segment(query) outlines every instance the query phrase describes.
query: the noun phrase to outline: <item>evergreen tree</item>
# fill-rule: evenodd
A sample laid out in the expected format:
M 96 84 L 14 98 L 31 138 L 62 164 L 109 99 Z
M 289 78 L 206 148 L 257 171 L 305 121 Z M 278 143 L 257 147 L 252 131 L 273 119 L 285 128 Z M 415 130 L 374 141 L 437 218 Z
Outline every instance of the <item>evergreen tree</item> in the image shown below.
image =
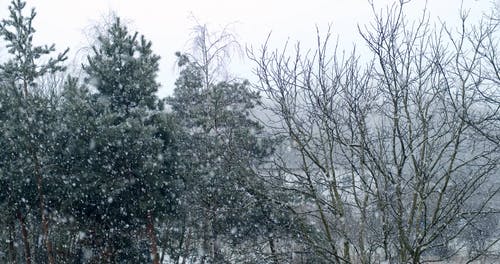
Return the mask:
M 179 64 L 182 69 L 176 84 L 173 97 L 168 101 L 185 132 L 183 138 L 179 139 L 180 159 L 178 170 L 182 172 L 185 178 L 186 188 L 183 203 L 187 208 L 188 220 L 192 223 L 195 234 L 201 242 L 202 253 L 200 257 L 202 261 L 222 263 L 228 260 L 223 253 L 222 247 L 233 247 L 261 236 L 268 231 L 267 224 L 271 228 L 275 223 L 269 222 L 271 211 L 267 210 L 272 207 L 262 190 L 266 187 L 257 172 L 273 150 L 271 138 L 266 135 L 260 123 L 251 116 L 253 109 L 260 103 L 258 94 L 250 90 L 248 82 L 220 82 L 213 85 L 205 86 L 202 70 L 199 65 L 190 61 L 189 56 L 178 54 Z
M 48 74 L 65 70 L 61 64 L 66 58 L 66 51 L 54 57 L 44 58 L 44 55 L 49 55 L 55 51 L 55 46 L 36 46 L 33 42 L 35 30 L 32 23 L 36 15 L 34 8 L 27 17 L 23 11 L 27 3 L 20 0 L 13 0 L 9 8 L 9 18 L 1 21 L 0 26 L 0 35 L 4 38 L 9 55 L 8 61 L 0 66 L 1 75 L 3 82 L 2 93 L 5 97 L 2 103 L 2 116 L 8 118 L 2 120 L 4 131 L 2 140 L 8 151 L 2 157 L 2 174 L 3 180 L 6 184 L 7 202 L 11 215 L 15 214 L 19 222 L 23 239 L 25 260 L 27 264 L 32 262 L 27 225 L 27 215 L 31 208 L 38 207 L 41 225 L 41 240 L 45 246 L 48 263 L 54 263 L 51 241 L 48 236 L 49 230 L 48 207 L 46 201 L 46 180 L 48 176 L 45 165 L 46 157 L 42 152 L 49 144 L 49 138 L 54 125 L 52 121 L 53 100 L 44 93 L 37 81 Z M 10 224 L 11 229 L 15 226 Z
M 153 263 L 160 263 L 156 245 L 155 218 L 169 209 L 171 197 L 170 175 L 166 175 L 168 165 L 164 157 L 166 135 L 161 133 L 157 121 L 161 120 L 160 107 L 161 103 L 155 95 L 159 85 L 156 81 L 159 57 L 152 52 L 151 43 L 143 37 L 138 39 L 138 34 L 129 34 L 128 30 L 117 18 L 104 34 L 97 36 L 98 44 L 92 47 L 94 53 L 88 57 L 88 63 L 82 67 L 88 75 L 87 84 L 96 89 L 97 93 L 90 96 L 92 129 L 85 131 L 85 136 L 78 139 L 87 143 L 86 163 L 87 173 L 81 176 L 80 183 L 84 189 L 79 198 L 71 199 L 76 203 L 73 208 L 79 208 L 78 217 L 89 224 L 88 229 L 93 247 L 101 249 L 100 262 L 122 261 L 141 262 L 150 255 L 132 251 L 138 248 L 137 242 L 131 234 L 141 234 L 144 228 L 148 235 Z M 77 127 L 87 122 L 78 122 Z
M 84 65 L 84 69 L 88 76 L 88 81 L 98 90 L 101 95 L 109 100 L 109 106 L 111 110 L 128 114 L 131 110 L 140 108 L 152 110 L 157 108 L 158 99 L 155 94 L 160 86 L 156 81 L 160 57 L 154 54 L 151 48 L 152 43 L 148 41 L 142 36 L 138 39 L 138 33 L 130 34 L 125 26 L 121 24 L 120 19 L 116 18 L 115 22 L 107 29 L 105 34 L 97 37 L 98 45 L 92 47 L 93 55 L 88 57 L 88 64 Z

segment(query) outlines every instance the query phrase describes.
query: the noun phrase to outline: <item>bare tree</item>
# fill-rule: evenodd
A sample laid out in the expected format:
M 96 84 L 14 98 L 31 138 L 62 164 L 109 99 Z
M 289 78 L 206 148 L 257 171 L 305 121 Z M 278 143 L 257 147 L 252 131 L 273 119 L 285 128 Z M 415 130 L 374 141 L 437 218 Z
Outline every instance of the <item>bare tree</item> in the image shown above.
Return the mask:
M 217 31 L 210 31 L 207 24 L 201 23 L 194 17 L 195 25 L 192 29 L 192 37 L 190 41 L 192 45 L 191 51 L 188 55 L 192 62 L 196 63 L 203 73 L 204 88 L 207 88 L 216 82 L 224 80 L 228 82 L 229 75 L 227 68 L 231 55 L 236 55 L 240 53 L 241 48 L 236 36 L 235 32 L 230 30 L 230 24 Z
M 275 120 L 272 129 L 290 139 L 290 151 L 276 158 L 274 174 L 287 178 L 288 184 L 282 187 L 305 199 L 293 208 L 300 221 L 310 228 L 303 228 L 306 240 L 327 263 L 371 263 L 381 260 L 404 263 L 418 263 L 455 257 L 466 245 L 459 239 L 461 235 L 486 214 L 492 213 L 500 186 L 491 178 L 498 177 L 499 147 L 490 129 L 498 127 L 498 85 L 491 76 L 498 62 L 496 55 L 498 30 L 495 23 L 482 23 L 479 28 L 467 29 L 464 15 L 462 30 L 456 33 L 445 27 L 432 27 L 426 11 L 417 22 L 406 21 L 404 10 L 406 3 L 402 1 L 382 13 L 374 12 L 374 22 L 359 31 L 374 59 L 364 64 L 355 52 L 348 55 L 329 45 L 329 32 L 323 41 L 319 36 L 317 48 L 313 52 L 303 53 L 298 43 L 292 56 L 286 48 L 281 51 L 269 51 L 267 42 L 259 52 L 249 51 L 250 56 L 257 65 L 256 72 L 260 80 L 259 87 L 268 100 L 268 109 Z M 448 248 L 441 255 L 435 253 L 438 248 Z M 488 251 L 481 251 L 468 259 L 483 255 Z M 488 248 L 498 241 L 488 241 Z

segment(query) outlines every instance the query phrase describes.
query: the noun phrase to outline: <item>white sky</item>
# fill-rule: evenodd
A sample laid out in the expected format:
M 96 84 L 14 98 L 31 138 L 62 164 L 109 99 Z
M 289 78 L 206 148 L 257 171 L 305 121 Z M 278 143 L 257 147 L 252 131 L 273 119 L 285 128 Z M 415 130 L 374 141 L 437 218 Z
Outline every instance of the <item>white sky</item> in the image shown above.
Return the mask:
M 159 80 L 162 84 L 161 97 L 172 93 L 176 76 L 174 52 L 189 50 L 190 29 L 194 26 L 193 16 L 215 30 L 229 23 L 243 45 L 259 47 L 265 40 L 271 30 L 274 47 L 281 47 L 288 38 L 293 42 L 300 40 L 306 46 L 315 41 L 316 24 L 324 32 L 331 23 L 334 36 L 339 36 L 341 44 L 348 50 L 354 42 L 359 42 L 357 24 L 368 24 L 372 16 L 368 0 L 266 0 L 178 0 L 174 1 L 134 0 L 87 0 L 83 1 L 69 0 L 29 0 L 27 5 L 36 7 L 38 13 L 34 26 L 37 30 L 36 42 L 47 44 L 55 43 L 60 52 L 66 47 L 70 48 L 70 62 L 77 58 L 82 59 L 86 53 L 80 49 L 88 44 L 86 34 L 91 26 L 96 24 L 112 11 L 129 23 L 129 28 L 137 31 L 153 42 L 153 50 L 161 56 Z M 461 0 L 428 0 L 428 8 L 433 17 L 452 23 L 458 18 Z M 471 10 L 471 17 L 478 17 L 481 12 L 489 12 L 494 3 L 500 4 L 500 0 L 464 0 L 464 5 Z M 251 65 L 241 60 L 235 63 L 232 72 L 243 78 L 251 78 Z M 410 15 L 419 15 L 424 5 L 425 0 L 415 0 L 408 10 Z M 0 0 L 0 16 L 5 19 L 7 12 L 8 0 Z M 395 0 L 374 0 L 376 6 L 382 8 Z

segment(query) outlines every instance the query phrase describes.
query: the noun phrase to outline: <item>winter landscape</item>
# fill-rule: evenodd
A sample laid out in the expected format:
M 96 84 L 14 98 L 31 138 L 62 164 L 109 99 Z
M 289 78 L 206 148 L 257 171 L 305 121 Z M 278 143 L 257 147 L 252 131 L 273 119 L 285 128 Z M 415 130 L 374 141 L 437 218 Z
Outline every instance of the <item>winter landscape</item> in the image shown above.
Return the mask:
M 455 24 L 433 20 L 431 8 L 415 9 L 415 1 L 359 1 L 371 10 L 370 22 L 356 26 L 359 42 L 343 47 L 334 25 L 317 25 L 317 34 L 309 36 L 311 46 L 292 41 L 275 42 L 272 33 L 259 46 L 243 44 L 228 26 L 213 30 L 196 19 L 188 38 L 191 49 L 168 55 L 175 58 L 176 80 L 167 96 L 160 95 L 160 59 L 154 42 L 130 27 L 127 19 L 114 12 L 92 27 L 88 46 L 82 48 L 84 55 L 76 64 L 68 48 L 37 42 L 37 4 L 13 0 L 0 23 L 1 48 L 0 83 L 0 263 L 154 263 L 274 263 L 341 263 L 499 263 L 500 255 L 500 1 L 487 1 L 488 11 L 473 16 L 457 0 Z M 231 69 L 231 57 L 242 57 L 249 76 L 236 76 Z

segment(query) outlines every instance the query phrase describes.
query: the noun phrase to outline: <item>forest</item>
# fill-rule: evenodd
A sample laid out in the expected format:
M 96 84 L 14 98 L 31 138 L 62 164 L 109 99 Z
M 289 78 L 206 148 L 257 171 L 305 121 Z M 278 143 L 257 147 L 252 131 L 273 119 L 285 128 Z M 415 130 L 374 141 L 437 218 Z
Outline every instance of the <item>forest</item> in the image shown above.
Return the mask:
M 333 30 L 312 36 L 317 46 L 305 50 L 297 43 L 284 43 L 280 50 L 269 47 L 272 36 L 262 46 L 243 50 L 256 81 L 229 77 L 225 62 L 238 42 L 230 32 L 212 33 L 203 25 L 196 26 L 195 52 L 176 52 L 178 74 L 172 96 L 158 97 L 159 56 L 153 52 L 153 43 L 138 32 L 134 32 L 117 16 L 99 26 L 85 59 L 74 69 L 68 66 L 68 49 L 58 52 L 53 44 L 36 45 L 36 9 L 27 9 L 25 0 L 11 0 L 9 15 L 1 20 L 0 101 L 0 263 L 154 263 L 298 263 L 492 263 L 500 257 L 500 6 L 492 5 L 492 11 L 473 23 L 465 10 L 460 11 L 460 25 L 432 24 L 425 9 L 416 21 L 406 17 L 408 1 L 401 0 L 384 9 L 374 8 L 372 23 L 358 26 L 366 52 L 343 49 L 332 37 Z

